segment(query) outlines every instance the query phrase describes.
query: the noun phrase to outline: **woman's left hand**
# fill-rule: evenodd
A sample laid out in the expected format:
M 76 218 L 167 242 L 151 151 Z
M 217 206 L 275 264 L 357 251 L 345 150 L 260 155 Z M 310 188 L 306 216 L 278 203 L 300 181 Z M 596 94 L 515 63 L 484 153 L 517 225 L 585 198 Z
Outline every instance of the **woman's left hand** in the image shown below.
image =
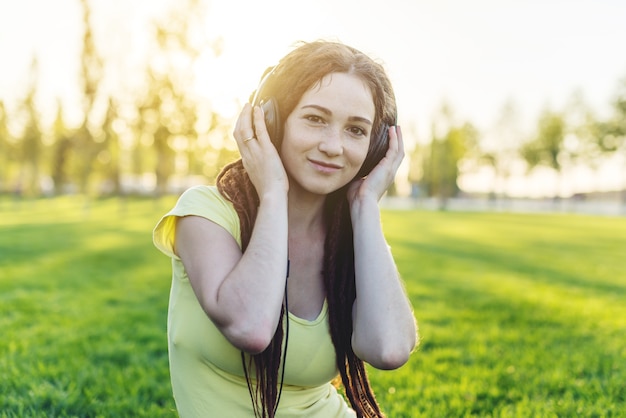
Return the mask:
M 389 146 L 385 155 L 380 161 L 365 178 L 357 179 L 350 185 L 347 194 L 348 200 L 351 205 L 357 201 L 372 197 L 378 201 L 393 183 L 398 169 L 405 155 L 402 134 L 400 126 L 391 126 L 388 131 L 389 139 Z

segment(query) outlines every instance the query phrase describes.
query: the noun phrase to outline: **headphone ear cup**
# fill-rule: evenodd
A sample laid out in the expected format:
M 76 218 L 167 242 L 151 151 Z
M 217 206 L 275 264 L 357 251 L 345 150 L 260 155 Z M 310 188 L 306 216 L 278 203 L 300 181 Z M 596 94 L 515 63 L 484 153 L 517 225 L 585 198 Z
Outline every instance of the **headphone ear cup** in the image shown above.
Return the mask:
M 260 106 L 264 113 L 264 117 L 267 130 L 271 140 L 277 146 L 282 139 L 282 126 L 281 122 L 278 108 L 276 102 L 272 97 L 266 100 L 261 102 Z
M 389 146 L 389 139 L 388 135 L 389 127 L 388 125 L 384 125 L 381 130 L 379 134 L 376 138 L 371 138 L 374 142 L 373 148 L 364 162 L 360 171 L 357 177 L 363 177 L 369 174 L 371 171 L 382 159 L 385 156 Z

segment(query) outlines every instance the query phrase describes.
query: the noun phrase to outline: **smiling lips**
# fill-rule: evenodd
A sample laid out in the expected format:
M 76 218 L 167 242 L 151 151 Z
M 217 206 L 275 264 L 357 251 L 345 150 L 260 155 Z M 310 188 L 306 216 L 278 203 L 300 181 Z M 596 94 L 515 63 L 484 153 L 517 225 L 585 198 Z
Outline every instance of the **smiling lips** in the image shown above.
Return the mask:
M 313 166 L 316 170 L 321 171 L 319 172 L 330 173 L 335 172 L 342 168 L 340 165 L 325 162 L 317 160 L 309 159 L 309 161 Z

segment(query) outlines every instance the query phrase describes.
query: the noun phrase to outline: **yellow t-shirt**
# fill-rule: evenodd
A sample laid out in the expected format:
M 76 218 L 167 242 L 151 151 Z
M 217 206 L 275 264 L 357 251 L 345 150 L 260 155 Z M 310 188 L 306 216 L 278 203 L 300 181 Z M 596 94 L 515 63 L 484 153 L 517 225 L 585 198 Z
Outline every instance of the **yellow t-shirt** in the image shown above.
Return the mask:
M 184 267 L 179 257 L 173 252 L 176 229 L 176 218 L 189 215 L 202 216 L 223 227 L 240 243 L 240 228 L 238 216 L 231 203 L 226 200 L 214 186 L 196 186 L 183 193 L 173 209 L 160 220 L 153 232 L 153 240 L 156 247 L 171 258 L 173 274 L 168 313 L 168 341 L 170 368 L 173 393 L 179 414 L 182 418 L 205 417 L 249 418 L 254 416 L 252 405 L 241 362 L 240 350 L 230 344 L 208 317 L 201 307 L 191 287 Z M 343 418 L 356 416 L 330 382 L 337 375 L 334 347 L 330 338 L 327 303 L 316 320 L 308 321 L 289 313 L 289 335 L 283 389 L 276 417 Z

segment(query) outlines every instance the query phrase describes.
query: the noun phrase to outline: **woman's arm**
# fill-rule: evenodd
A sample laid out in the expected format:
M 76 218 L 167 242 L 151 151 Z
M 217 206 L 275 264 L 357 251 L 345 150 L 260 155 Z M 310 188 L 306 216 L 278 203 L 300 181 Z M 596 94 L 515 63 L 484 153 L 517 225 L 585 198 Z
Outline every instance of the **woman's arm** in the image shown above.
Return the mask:
M 288 234 L 287 223 L 287 180 L 279 157 L 265 130 L 262 111 L 256 108 L 254 113 L 256 132 L 252 130 L 250 105 L 245 105 L 234 132 L 239 145 L 244 165 L 258 193 L 260 201 L 256 219 L 248 246 L 243 254 L 234 238 L 223 228 L 204 218 L 193 216 L 180 218 L 177 223 L 175 246 L 176 254 L 181 258 L 198 301 L 208 316 L 233 345 L 247 352 L 256 353 L 263 351 L 270 343 L 279 321 L 286 279 Z M 258 139 L 243 142 L 253 131 Z
M 385 157 L 365 179 L 357 181 L 351 187 L 348 195 L 349 199 L 354 236 L 355 269 L 356 281 L 356 298 L 353 308 L 353 325 L 352 346 L 356 355 L 376 368 L 385 369 L 395 369 L 406 363 L 417 342 L 417 325 L 410 304 L 382 229 L 378 201 L 393 181 L 397 170 L 404 156 L 402 137 L 399 127 L 392 127 L 389 131 L 389 149 Z
M 235 239 L 222 227 L 204 218 L 193 216 L 179 218 L 177 222 L 175 245 L 175 251 L 182 261 L 197 299 L 208 316 L 233 345 L 247 352 L 256 353 L 263 351 L 270 343 L 276 329 L 281 311 L 286 277 L 287 255 L 286 203 L 266 199 L 260 206 L 251 239 L 246 251 L 243 255 Z
M 354 237 L 356 288 L 356 297 L 353 308 L 353 327 L 352 346 L 356 355 L 378 369 L 395 369 L 405 364 L 416 344 L 417 328 L 411 307 L 391 253 L 383 234 L 380 222 L 380 213 L 376 200 L 361 203 L 352 210 Z

